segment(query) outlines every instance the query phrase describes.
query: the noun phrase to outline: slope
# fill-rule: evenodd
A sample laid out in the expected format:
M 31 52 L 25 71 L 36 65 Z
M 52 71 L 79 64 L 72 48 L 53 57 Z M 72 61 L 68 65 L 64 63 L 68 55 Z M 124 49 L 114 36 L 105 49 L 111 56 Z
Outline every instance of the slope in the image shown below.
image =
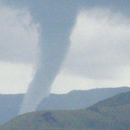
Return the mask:
M 130 128 L 130 123 L 129 125 L 130 119 L 130 92 L 126 92 L 128 93 L 123 93 L 115 96 L 111 98 L 100 102 L 90 107 L 85 110 L 64 111 L 45 111 L 30 113 L 22 115 L 18 117 L 17 117 L 11 121 L 0 127 L 0 130 L 49 130 L 129 130 Z
M 126 87 L 121 87 L 119 88 L 104 88 L 100 89 L 82 90 L 75 90 L 70 92 L 66 94 L 59 94 L 61 95 L 55 94 L 51 94 L 50 97 L 49 97 L 42 101 L 38 108 L 37 107 L 38 112 L 40 110 L 67 110 L 82 109 L 90 106 L 102 100 L 106 99 L 115 95 L 119 93 L 124 92 L 130 91 L 130 88 Z M 0 95 L 0 124 L 2 124 L 8 121 L 16 116 L 18 116 L 19 110 L 20 109 L 24 94 L 18 94 L 16 95 Z

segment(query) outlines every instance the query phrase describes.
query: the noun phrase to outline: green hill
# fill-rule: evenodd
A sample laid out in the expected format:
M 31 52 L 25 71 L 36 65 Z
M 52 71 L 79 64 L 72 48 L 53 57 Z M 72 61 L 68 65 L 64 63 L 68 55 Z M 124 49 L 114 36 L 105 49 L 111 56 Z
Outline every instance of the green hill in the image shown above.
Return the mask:
M 52 94 L 47 98 L 46 98 L 41 102 L 36 111 L 45 110 L 70 110 L 81 109 L 85 109 L 85 108 L 93 105 L 96 103 L 105 99 L 107 99 L 117 94 L 130 91 L 130 88 L 128 87 L 120 87 L 118 88 L 103 88 L 99 89 L 83 90 L 74 90 L 68 93 L 64 94 Z M 9 95 L 10 94 L 2 95 L 0 93 L 0 117 L 3 117 L 1 118 L 0 119 L 0 125 L 12 119 L 17 116 L 18 116 L 20 110 L 21 104 L 23 101 L 24 94 L 23 96 L 23 94 Z
M 43 111 L 25 114 L 18 117 L 17 117 L 4 125 L 0 127 L 0 130 L 129 130 L 130 128 L 130 92 L 126 92 L 128 93 L 123 93 L 115 96 L 111 98 L 100 102 L 90 107 L 85 110 L 64 111 Z

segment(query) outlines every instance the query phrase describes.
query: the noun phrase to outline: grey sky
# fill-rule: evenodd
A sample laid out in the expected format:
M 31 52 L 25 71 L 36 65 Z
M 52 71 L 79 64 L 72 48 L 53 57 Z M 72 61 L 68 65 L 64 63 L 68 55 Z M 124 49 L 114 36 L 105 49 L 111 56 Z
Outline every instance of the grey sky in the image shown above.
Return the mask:
M 74 27 L 72 31 L 71 38 L 71 46 L 70 51 L 63 67 L 62 71 L 57 78 L 53 86 L 53 92 L 66 92 L 72 89 L 88 89 L 94 87 L 107 87 L 108 83 L 108 87 L 115 86 L 130 85 L 127 81 L 127 77 L 129 76 L 129 68 L 130 64 L 129 57 L 130 30 L 129 17 L 129 1 L 118 1 L 118 4 L 116 1 L 112 2 L 112 0 L 108 4 L 106 0 L 104 3 L 97 2 L 98 4 L 93 1 L 94 6 L 90 9 L 91 5 L 91 2 L 88 2 L 87 8 L 78 15 L 77 22 Z M 2 13 L 0 13 L 0 31 L 1 35 L 0 42 L 0 60 L 2 63 L 5 62 L 6 66 L 9 66 L 8 62 L 12 62 L 15 63 L 15 66 L 22 66 L 22 64 L 25 64 L 24 69 L 27 64 L 27 68 L 28 77 L 32 77 L 31 76 L 33 72 L 33 65 L 37 63 L 35 59 L 38 59 L 37 53 L 38 49 L 37 44 L 38 42 L 37 25 L 33 24 L 30 14 L 24 10 L 10 10 L 9 8 L 5 8 L 1 7 Z M 19 83 L 15 84 L 14 85 L 15 79 L 11 81 L 12 83 L 12 91 L 10 91 L 9 83 L 4 91 L 4 92 L 8 93 L 9 92 L 22 92 L 26 90 L 27 86 L 30 81 L 30 78 L 25 78 L 29 80 L 25 82 L 25 88 L 23 83 L 22 85 L 24 89 L 18 89 L 21 84 L 21 82 L 25 77 L 19 75 L 15 76 L 19 79 Z M 15 67 L 14 71 L 24 71 L 22 69 Z M 8 75 L 12 76 L 13 74 L 10 70 Z M 111 8 L 107 10 L 104 5 Z M 30 72 L 28 65 L 32 68 Z M 124 81 L 120 82 L 120 77 Z M 63 81 L 68 82 L 65 85 Z M 6 81 L 6 77 L 2 78 Z M 0 82 L 0 84 L 4 86 L 3 83 Z M 2 86 L 0 90 L 2 93 Z M 0 75 L 4 75 L 3 73 Z M 120 76 L 123 75 L 124 77 Z M 19 86 L 16 85 L 20 84 Z M 88 6 L 89 4 L 89 10 Z M 106 83 L 103 82 L 106 81 Z
M 33 63 L 37 61 L 38 59 L 38 44 L 37 46 L 38 41 L 38 37 L 37 26 L 32 24 L 31 23 L 31 17 L 27 11 L 21 10 L 14 10 L 10 8 L 2 7 L 0 9 L 1 13 L 0 14 L 0 53 L 0 61 L 5 61 L 17 63 L 17 62 L 24 63 Z
M 75 74 L 86 77 L 86 78 L 97 79 L 112 79 L 118 77 L 118 71 L 120 71 L 121 67 L 130 65 L 130 59 L 129 61 L 130 51 L 129 52 L 130 44 L 130 19 L 125 17 L 120 13 L 116 14 L 107 9 L 95 8 L 96 9 L 87 10 L 80 13 L 77 19 L 77 22 L 71 36 L 71 45 L 70 52 L 67 58 L 65 65 L 66 70 Z

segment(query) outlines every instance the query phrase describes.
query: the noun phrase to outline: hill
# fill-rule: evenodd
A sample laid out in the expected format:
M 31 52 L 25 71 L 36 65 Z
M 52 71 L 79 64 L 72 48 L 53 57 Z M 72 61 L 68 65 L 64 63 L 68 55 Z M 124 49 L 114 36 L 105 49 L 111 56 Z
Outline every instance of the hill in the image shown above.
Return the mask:
M 79 90 L 72 91 L 66 94 L 61 94 L 59 95 L 55 94 L 51 94 L 50 97 L 49 97 L 42 101 L 37 110 L 68 110 L 81 109 L 85 109 L 85 108 L 90 106 L 102 100 L 106 99 L 115 95 L 119 93 L 124 92 L 130 91 L 130 88 L 126 87 L 123 87 L 119 88 L 112 88 L 94 89 L 81 91 Z M 16 95 L 0 95 L 0 117 L 3 117 L 1 118 L 0 119 L 0 124 L 4 123 L 8 121 L 16 116 L 18 116 L 19 109 L 20 109 L 24 94 L 18 94 Z
M 130 91 L 130 88 L 126 87 L 122 87 L 118 88 L 104 88 L 98 89 L 82 90 L 74 90 L 66 94 L 61 94 L 59 95 L 55 94 L 51 94 L 49 98 L 46 98 L 46 99 L 42 101 L 37 110 L 69 110 L 82 109 L 90 106 L 100 101 L 108 98 L 120 93 Z
M 0 130 L 129 130 L 130 128 L 130 99 L 130 92 L 126 92 L 128 93 L 122 93 L 106 100 L 100 102 L 90 107 L 85 110 L 57 111 L 45 111 L 30 113 L 25 114 L 17 117 L 4 125 L 0 127 Z

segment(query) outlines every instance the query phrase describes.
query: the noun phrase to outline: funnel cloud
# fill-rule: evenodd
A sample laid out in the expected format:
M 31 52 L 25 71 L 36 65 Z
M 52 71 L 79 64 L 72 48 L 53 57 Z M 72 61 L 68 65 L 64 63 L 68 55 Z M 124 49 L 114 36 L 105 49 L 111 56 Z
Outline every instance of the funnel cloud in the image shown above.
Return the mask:
M 45 2 L 39 2 L 38 5 L 35 3 L 30 5 L 29 8 L 34 20 L 40 24 L 40 32 L 39 41 L 40 41 L 39 45 L 41 50 L 40 61 L 37 72 L 36 73 L 34 77 L 34 78 L 30 84 L 28 91 L 24 99 L 23 106 L 20 112 L 20 114 L 28 112 L 34 111 L 42 100 L 50 94 L 51 86 L 57 75 L 61 67 L 63 61 L 65 57 L 70 45 L 69 38 L 71 30 L 75 21 L 76 11 L 76 9 L 72 9 L 72 15 L 69 14 L 71 8 L 75 8 L 75 7 L 72 2 L 71 4 L 64 9 L 63 10 L 61 5 L 65 4 L 63 3 L 65 2 L 59 2 L 59 3 L 47 1 Z

